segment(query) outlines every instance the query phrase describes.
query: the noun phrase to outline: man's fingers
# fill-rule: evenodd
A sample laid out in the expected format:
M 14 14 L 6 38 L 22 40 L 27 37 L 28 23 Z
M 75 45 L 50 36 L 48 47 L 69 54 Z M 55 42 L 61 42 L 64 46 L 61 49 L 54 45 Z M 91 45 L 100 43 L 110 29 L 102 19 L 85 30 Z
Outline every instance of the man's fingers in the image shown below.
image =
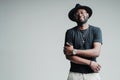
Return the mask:
M 101 68 L 102 67 L 98 64 L 99 65 L 95 68 L 95 72 L 99 72 Z
M 67 46 L 71 46 L 71 44 L 67 42 L 66 43 Z
M 93 63 L 91 66 L 92 70 L 95 72 L 99 72 L 101 68 L 101 66 L 97 63 Z
M 102 67 L 98 64 L 98 65 L 100 68 Z

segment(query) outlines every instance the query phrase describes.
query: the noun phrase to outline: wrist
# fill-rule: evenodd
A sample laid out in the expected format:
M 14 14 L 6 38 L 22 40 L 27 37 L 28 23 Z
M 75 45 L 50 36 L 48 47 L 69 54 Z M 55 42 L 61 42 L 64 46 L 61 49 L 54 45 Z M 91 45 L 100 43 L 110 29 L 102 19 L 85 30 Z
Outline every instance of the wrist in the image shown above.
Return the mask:
M 73 49 L 72 54 L 75 55 L 77 54 L 77 49 Z
M 89 66 L 91 66 L 92 62 L 90 59 Z

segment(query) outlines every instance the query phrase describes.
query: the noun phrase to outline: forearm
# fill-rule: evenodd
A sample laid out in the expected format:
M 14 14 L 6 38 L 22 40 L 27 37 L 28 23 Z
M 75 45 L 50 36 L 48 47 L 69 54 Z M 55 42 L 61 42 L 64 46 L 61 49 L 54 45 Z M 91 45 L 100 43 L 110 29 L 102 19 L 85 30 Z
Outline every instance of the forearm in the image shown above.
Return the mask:
M 100 71 L 101 66 L 97 63 L 95 61 L 91 61 L 77 56 L 70 56 L 66 55 L 67 59 L 74 63 L 78 64 L 82 64 L 90 66 L 91 68 L 95 73 Z
M 66 58 L 72 62 L 77 64 L 81 64 L 88 65 L 90 64 L 90 60 L 85 59 L 77 56 L 70 56 L 66 55 Z
M 67 42 L 67 46 L 64 47 L 65 54 L 67 55 L 71 55 L 71 52 L 72 54 L 74 50 L 75 50 L 76 55 L 78 55 L 84 57 L 90 57 L 91 58 L 98 57 L 100 53 L 101 47 L 101 43 L 97 42 L 94 42 L 93 44 L 93 48 L 84 50 L 78 49 L 74 49 L 73 49 L 73 46 L 68 43 Z
M 76 55 L 87 57 L 98 57 L 100 53 L 101 52 L 95 49 L 89 49 L 87 50 L 76 50 Z
M 76 50 L 76 55 L 82 56 L 85 57 L 98 57 L 100 53 L 101 47 L 101 43 L 97 42 L 94 42 L 93 47 L 92 49 L 82 50 L 78 49 L 80 50 Z

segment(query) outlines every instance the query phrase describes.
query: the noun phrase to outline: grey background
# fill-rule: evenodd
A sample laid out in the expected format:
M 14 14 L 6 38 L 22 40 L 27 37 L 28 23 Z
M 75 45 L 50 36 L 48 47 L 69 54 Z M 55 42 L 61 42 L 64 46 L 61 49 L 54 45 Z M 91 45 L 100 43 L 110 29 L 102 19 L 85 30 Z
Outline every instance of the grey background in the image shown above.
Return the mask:
M 66 80 L 69 70 L 70 64 L 69 66 L 69 61 L 66 60 L 63 54 L 63 48 L 65 31 L 70 28 L 75 26 L 76 24 L 68 19 L 67 15 L 70 9 L 74 7 L 76 3 L 81 3 L 81 4 L 90 6 L 93 10 L 94 12 L 93 16 L 89 19 L 89 23 L 93 25 L 97 26 L 101 28 L 103 33 L 103 43 L 104 43 L 102 47 L 101 55 L 98 59 L 98 61 L 102 66 L 100 73 L 102 79 L 100 80 L 119 80 L 120 78 L 119 76 L 120 66 L 119 58 L 120 54 L 119 48 L 120 42 L 119 32 L 120 26 L 119 22 L 120 20 L 120 9 L 119 11 L 120 5 L 119 6 L 120 1 L 118 0 L 28 0 L 30 1 L 24 0 L 0 0 L 0 80 Z

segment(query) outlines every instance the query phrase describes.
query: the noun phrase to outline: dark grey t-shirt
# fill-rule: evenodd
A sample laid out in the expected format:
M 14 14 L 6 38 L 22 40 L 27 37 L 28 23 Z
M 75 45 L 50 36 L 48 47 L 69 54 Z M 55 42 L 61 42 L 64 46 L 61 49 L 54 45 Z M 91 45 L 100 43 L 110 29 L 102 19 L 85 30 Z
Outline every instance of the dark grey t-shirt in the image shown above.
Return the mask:
M 89 28 L 85 30 L 82 30 L 82 31 L 77 28 L 79 27 L 75 27 L 70 29 L 66 31 L 65 39 L 65 43 L 68 42 L 75 47 L 73 48 L 76 49 L 82 49 L 80 50 L 92 49 L 93 47 L 93 42 L 100 42 L 102 45 L 102 33 L 100 28 L 89 25 Z M 93 73 L 93 70 L 87 65 L 76 64 L 72 62 L 71 61 L 71 66 L 70 71 L 74 72 L 85 73 Z M 91 58 L 85 57 L 82 58 L 88 59 L 94 61 L 96 61 L 96 58 L 92 58 L 91 56 Z M 83 44 L 83 38 L 82 36 L 81 38 L 82 34 L 86 34 L 84 40 L 85 41 Z M 80 57 L 82 57 L 81 55 Z

